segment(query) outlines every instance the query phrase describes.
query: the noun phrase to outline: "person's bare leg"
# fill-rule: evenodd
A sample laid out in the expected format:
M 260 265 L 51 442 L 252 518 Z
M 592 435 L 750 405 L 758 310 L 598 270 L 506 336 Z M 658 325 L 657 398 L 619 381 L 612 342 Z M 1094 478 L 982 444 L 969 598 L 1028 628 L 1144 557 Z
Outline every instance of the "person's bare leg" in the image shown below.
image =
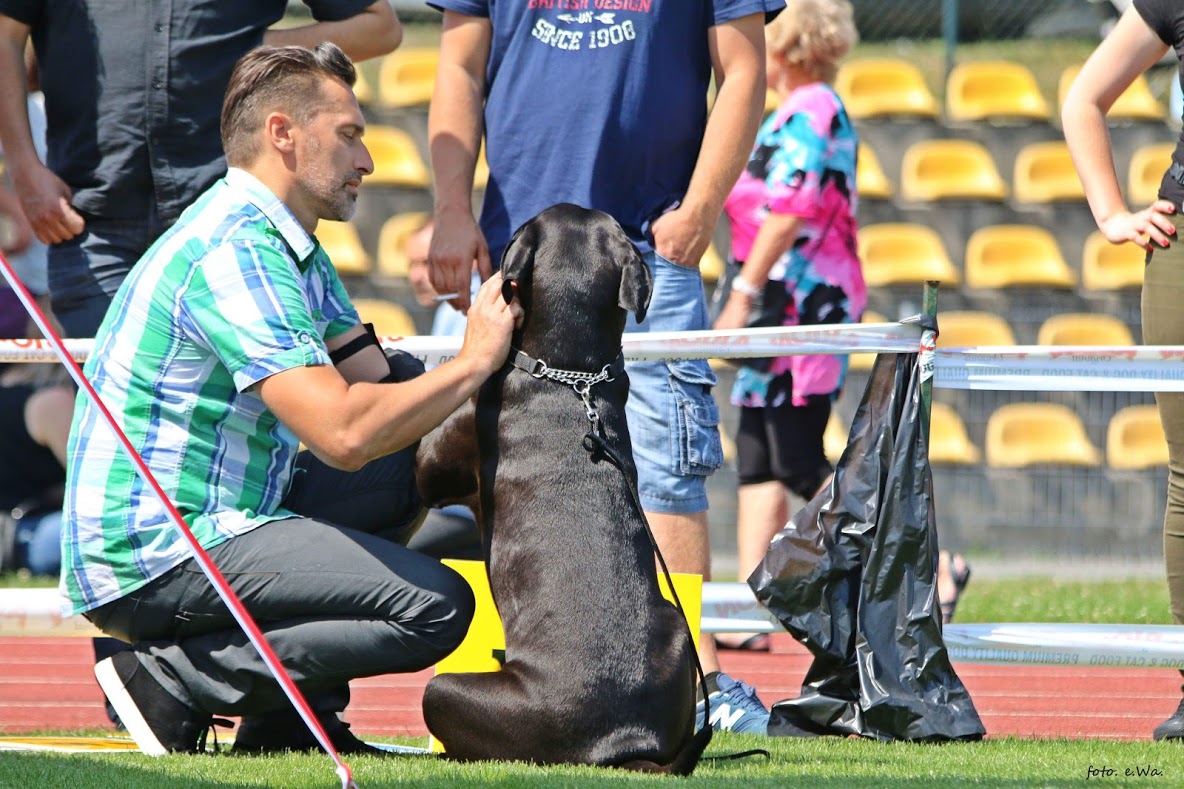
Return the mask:
M 770 542 L 785 525 L 789 514 L 788 494 L 784 486 L 777 480 L 753 485 L 740 485 L 738 489 L 738 508 L 737 525 L 738 547 L 738 580 L 745 582 L 766 555 Z
M 784 526 L 788 518 L 789 506 L 786 488 L 778 480 L 754 484 L 743 484 L 738 487 L 737 529 L 738 555 L 738 580 L 744 582 L 763 559 L 773 538 Z M 736 647 L 754 635 L 753 633 L 728 633 L 715 636 L 718 642 L 729 647 Z
M 647 511 L 645 514 L 670 572 L 701 574 L 705 583 L 710 580 L 710 547 L 706 512 L 683 514 L 655 513 Z M 710 634 L 701 633 L 699 647 L 700 662 L 705 673 L 720 670 L 714 644 Z

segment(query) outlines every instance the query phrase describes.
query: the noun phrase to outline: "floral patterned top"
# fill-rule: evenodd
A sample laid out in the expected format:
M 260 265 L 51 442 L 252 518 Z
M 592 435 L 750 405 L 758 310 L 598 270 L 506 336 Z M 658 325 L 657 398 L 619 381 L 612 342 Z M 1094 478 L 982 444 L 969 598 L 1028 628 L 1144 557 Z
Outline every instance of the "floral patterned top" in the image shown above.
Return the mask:
M 746 260 L 760 227 L 770 212 L 791 214 L 802 218 L 797 238 L 773 266 L 768 279 L 782 283 L 786 290 L 784 326 L 859 322 L 868 298 L 857 252 L 855 212 L 858 204 L 855 188 L 858 139 L 838 95 L 825 83 L 815 82 L 796 89 L 760 127 L 749 163 L 724 204 L 732 235 L 731 258 L 738 263 Z M 847 369 L 847 355 L 801 355 L 775 358 L 766 370 L 741 366 L 731 397 L 733 405 L 758 407 L 782 405 L 766 402 L 770 382 L 781 375 L 792 375 L 792 404 L 804 406 L 809 395 L 827 394 L 837 396 Z

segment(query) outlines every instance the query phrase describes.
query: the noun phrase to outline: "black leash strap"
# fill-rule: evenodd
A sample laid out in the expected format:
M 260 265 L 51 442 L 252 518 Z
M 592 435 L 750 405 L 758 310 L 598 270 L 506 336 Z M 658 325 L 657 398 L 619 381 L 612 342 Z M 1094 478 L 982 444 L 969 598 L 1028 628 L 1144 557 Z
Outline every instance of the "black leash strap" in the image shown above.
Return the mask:
M 695 642 L 687 617 L 665 561 L 644 511 L 634 486 L 627 485 L 633 503 L 643 523 L 653 551 L 657 559 L 677 609 L 680 614 L 691 645 L 694 663 L 704 701 L 704 728 L 711 728 L 710 717 L 710 698 L 705 676 L 698 653 L 698 646 Z M 603 437 L 595 432 L 589 431 L 584 437 L 583 445 L 593 456 L 594 463 L 598 452 L 602 455 L 614 466 L 624 474 L 626 469 L 619 456 Z
M 659 563 L 677 609 L 681 616 L 692 647 L 692 654 L 704 702 L 704 712 L 703 729 L 711 730 L 712 726 L 710 719 L 711 707 L 710 696 L 698 651 L 689 622 L 666 564 L 636 491 L 633 486 L 628 485 L 632 501 L 644 525 L 654 553 Z M 604 456 L 609 462 L 624 474 L 625 468 L 617 452 L 609 446 L 604 437 L 591 431 L 584 436 L 583 445 L 593 455 L 593 461 L 597 463 L 597 454 Z M 702 761 L 727 761 L 756 756 L 771 758 L 770 752 L 764 749 L 751 749 L 746 751 L 716 756 L 703 756 Z

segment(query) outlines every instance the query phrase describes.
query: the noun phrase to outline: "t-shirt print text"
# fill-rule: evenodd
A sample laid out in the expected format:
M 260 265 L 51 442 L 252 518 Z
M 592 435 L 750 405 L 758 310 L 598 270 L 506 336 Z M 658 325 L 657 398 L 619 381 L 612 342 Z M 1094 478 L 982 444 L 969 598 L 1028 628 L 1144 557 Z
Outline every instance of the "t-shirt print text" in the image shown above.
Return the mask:
M 636 39 L 636 31 L 632 20 L 618 20 L 618 15 L 608 9 L 635 11 L 647 13 L 651 11 L 653 0 L 529 0 L 529 9 L 552 9 L 564 11 L 553 16 L 553 21 L 541 18 L 536 21 L 531 35 L 548 46 L 571 51 L 604 48 L 617 45 Z

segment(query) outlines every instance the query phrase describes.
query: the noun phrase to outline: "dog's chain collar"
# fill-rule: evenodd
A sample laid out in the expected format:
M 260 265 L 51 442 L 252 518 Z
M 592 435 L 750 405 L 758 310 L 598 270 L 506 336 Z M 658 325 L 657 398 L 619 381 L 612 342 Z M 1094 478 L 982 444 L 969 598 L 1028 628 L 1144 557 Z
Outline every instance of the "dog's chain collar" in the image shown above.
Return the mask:
M 619 353 L 612 363 L 607 364 L 597 373 L 564 370 L 550 367 L 542 360 L 534 358 L 516 348 L 511 348 L 508 363 L 538 379 L 548 379 L 571 387 L 580 396 L 586 411 L 586 415 L 594 430 L 599 433 L 599 415 L 591 399 L 591 387 L 598 383 L 612 380 L 624 371 L 624 360 L 623 353 Z

